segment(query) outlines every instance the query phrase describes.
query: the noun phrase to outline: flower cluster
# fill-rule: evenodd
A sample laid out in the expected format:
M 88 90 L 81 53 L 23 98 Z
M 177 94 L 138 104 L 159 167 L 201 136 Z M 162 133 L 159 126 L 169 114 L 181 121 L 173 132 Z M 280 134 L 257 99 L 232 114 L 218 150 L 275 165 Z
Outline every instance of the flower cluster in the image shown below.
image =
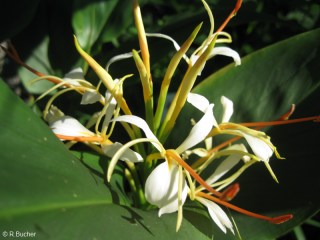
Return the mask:
M 119 79 L 113 79 L 107 70 L 101 66 L 83 50 L 75 37 L 75 46 L 79 53 L 101 80 L 96 87 L 86 80 L 80 68 L 74 69 L 62 78 L 44 75 L 27 66 L 13 53 L 8 52 L 17 61 L 39 76 L 35 81 L 46 79 L 56 84 L 37 99 L 42 99 L 54 90 L 58 90 L 49 100 L 44 111 L 44 118 L 56 136 L 70 146 L 78 142 L 82 142 L 101 154 L 108 156 L 111 160 L 107 170 L 106 180 L 110 181 L 115 167 L 121 160 L 126 167 L 125 175 L 135 197 L 134 202 L 135 206 L 147 208 L 154 205 L 159 208 L 159 215 L 178 212 L 176 231 L 180 228 L 183 217 L 183 206 L 187 199 L 198 202 L 207 208 L 211 218 L 223 232 L 234 231 L 233 224 L 222 207 L 226 207 L 242 213 L 278 224 L 293 218 L 291 214 L 271 218 L 247 211 L 229 203 L 239 191 L 239 186 L 235 181 L 246 169 L 255 163 L 262 162 L 275 180 L 277 179 L 270 166 L 269 162 L 274 153 L 277 158 L 282 159 L 270 139 L 270 137 L 260 129 L 265 126 L 290 123 L 288 119 L 292 112 L 290 111 L 277 121 L 258 123 L 235 123 L 231 121 L 234 110 L 232 101 L 227 96 L 221 96 L 222 116 L 218 118 L 214 115 L 214 104 L 209 102 L 204 96 L 191 92 L 207 61 L 216 55 L 231 57 L 237 66 L 241 64 L 241 59 L 237 52 L 225 46 L 219 46 L 220 43 L 231 43 L 231 36 L 222 30 L 240 8 L 242 0 L 238 0 L 234 9 L 218 29 L 214 31 L 214 20 L 210 9 L 206 2 L 201 0 L 209 16 L 211 26 L 208 36 L 198 48 L 189 55 L 188 52 L 201 26 L 196 27 L 189 37 L 181 46 L 169 36 L 159 33 L 145 33 L 138 1 L 134 1 L 134 15 L 141 50 L 117 56 L 110 60 L 109 64 L 127 58 L 133 58 L 140 76 L 143 93 L 145 117 L 134 115 L 126 101 L 123 87 L 124 81 L 133 75 L 128 74 Z M 166 39 L 172 42 L 176 51 L 166 70 L 159 93 L 153 94 L 152 75 L 150 69 L 150 60 L 147 37 L 157 37 Z M 84 125 L 74 118 L 66 115 L 53 105 L 54 99 L 69 91 L 74 91 L 82 95 L 80 104 L 101 104 L 101 110 L 93 115 Z M 166 141 L 170 136 L 182 109 L 187 104 L 199 111 L 201 118 L 190 126 L 187 137 L 173 148 L 166 148 Z M 165 109 L 170 84 L 178 65 L 184 60 L 188 66 L 169 108 Z M 124 142 L 114 140 L 113 133 L 120 122 L 131 140 Z M 214 146 L 213 141 L 219 134 L 232 136 L 228 140 Z M 101 84 L 108 90 L 101 94 Z M 204 170 L 211 173 L 204 179 Z M 242 138 L 244 143 L 234 143 Z M 315 120 L 313 118 L 294 121 Z M 159 96 L 156 102 L 154 96 Z M 213 162 L 215 166 L 212 171 Z

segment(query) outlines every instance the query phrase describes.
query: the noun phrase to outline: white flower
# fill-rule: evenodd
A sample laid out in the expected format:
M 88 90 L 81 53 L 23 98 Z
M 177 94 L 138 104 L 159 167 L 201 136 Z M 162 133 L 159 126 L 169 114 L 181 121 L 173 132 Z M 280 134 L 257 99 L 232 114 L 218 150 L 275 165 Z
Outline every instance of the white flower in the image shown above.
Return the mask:
M 148 177 L 146 182 L 145 189 L 146 199 L 151 203 L 159 207 L 159 216 L 165 213 L 170 213 L 178 210 L 178 196 L 179 192 L 178 183 L 179 178 L 178 169 L 178 165 L 171 159 L 169 164 L 167 158 L 166 161 L 157 166 Z M 207 104 L 202 107 L 204 114 L 200 120 L 194 125 L 186 139 L 177 147 L 175 151 L 177 154 L 181 154 L 201 142 L 206 138 L 214 124 L 213 111 L 213 104 Z M 155 148 L 159 151 L 163 158 L 166 158 L 166 151 L 161 143 L 153 133 L 146 122 L 140 117 L 129 115 L 124 115 L 111 120 L 113 121 L 117 121 L 130 123 L 142 129 L 148 139 L 143 139 L 140 141 L 148 141 L 153 144 Z M 182 186 L 180 191 L 182 204 L 184 203 L 187 196 L 188 187 L 184 178 L 182 180 Z M 109 181 L 110 180 L 113 169 L 117 161 L 117 157 L 113 157 L 109 166 L 107 176 Z M 189 99 L 189 102 L 195 105 L 199 105 L 195 99 Z M 135 139 L 133 143 L 138 142 Z M 129 142 L 127 146 L 131 145 Z

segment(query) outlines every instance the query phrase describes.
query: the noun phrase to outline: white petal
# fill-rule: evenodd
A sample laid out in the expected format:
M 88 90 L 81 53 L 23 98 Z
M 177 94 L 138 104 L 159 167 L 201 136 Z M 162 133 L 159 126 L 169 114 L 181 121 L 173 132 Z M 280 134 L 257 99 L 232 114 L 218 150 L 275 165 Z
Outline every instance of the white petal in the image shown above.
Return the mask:
M 193 127 L 190 132 L 189 135 L 184 141 L 176 150 L 180 154 L 194 146 L 204 140 L 207 136 L 211 130 L 214 125 L 214 119 L 213 112 L 212 107 L 213 109 L 213 104 L 210 104 L 206 110 L 206 111 L 204 115 Z
M 238 163 L 243 157 L 243 155 L 239 154 L 232 154 L 222 161 L 220 165 L 219 164 L 214 173 L 205 181 L 210 185 L 214 183 L 222 177 Z M 231 146 L 224 150 L 237 150 L 245 152 L 248 152 L 243 144 L 236 144 Z
M 234 110 L 233 107 L 233 102 L 231 100 L 224 96 L 221 97 L 221 101 L 223 108 L 223 112 L 222 121 L 220 122 L 224 123 L 229 122 L 230 119 L 232 115 Z
M 162 145 L 157 138 L 152 132 L 145 120 L 137 116 L 133 115 L 122 115 L 124 116 L 120 116 L 110 121 L 126 122 L 135 125 L 143 130 L 147 138 L 148 138 L 153 140 L 152 144 L 157 148 L 160 153 L 161 151 L 162 153 L 163 149 Z
M 139 162 L 143 161 L 143 160 L 142 156 L 138 153 L 128 148 L 122 154 L 120 158 L 120 160 L 134 162 Z M 116 142 L 112 144 L 101 144 L 102 149 L 105 154 L 110 157 L 113 157 L 116 152 L 123 146 L 121 143 Z
M 77 136 L 81 137 L 82 136 L 87 137 L 94 136 L 95 134 L 86 128 L 77 120 L 76 119 L 69 116 L 64 116 L 59 119 L 55 121 L 50 124 L 50 127 L 55 134 L 57 134 L 69 136 Z
M 129 53 L 125 53 L 123 54 L 117 55 L 111 58 L 108 62 L 105 69 L 107 70 L 105 71 L 109 71 L 109 69 L 110 65 L 114 63 L 115 62 L 125 59 L 131 58 L 132 56 L 132 52 L 127 52 Z
M 49 124 L 50 125 L 55 121 L 59 120 L 60 118 L 64 116 L 64 113 L 57 108 L 56 106 L 52 105 L 51 105 L 49 110 L 45 117 L 45 119 Z
M 188 102 L 198 109 L 203 112 L 205 112 L 208 107 L 210 103 L 209 103 L 208 99 L 203 96 L 199 94 L 191 93 L 189 93 L 187 99 Z
M 242 133 L 243 137 L 246 139 L 252 150 L 257 157 L 263 161 L 268 162 L 273 153 L 273 149 L 264 141 L 256 137 L 252 136 L 248 134 Z
M 84 105 L 88 104 L 92 104 L 97 102 L 103 99 L 102 98 L 102 97 L 100 93 L 95 90 L 91 89 L 93 90 L 87 90 L 83 93 L 82 97 L 81 102 L 80 104 Z
M 107 91 L 105 97 L 106 102 L 109 101 L 109 105 L 106 111 L 104 120 L 103 125 L 103 129 L 108 125 L 114 113 L 115 107 L 116 109 L 117 102 L 114 97 L 112 97 L 111 93 Z M 110 97 L 111 98 L 111 102 L 110 99 Z
M 211 52 L 209 58 L 210 58 L 217 55 L 222 55 L 230 57 L 232 57 L 234 61 L 236 66 L 241 65 L 241 60 L 239 54 L 235 51 L 228 47 L 215 47 Z
M 170 165 L 170 170 L 166 160 L 165 162 L 160 164 L 153 170 L 149 176 L 146 181 L 145 190 L 145 195 L 148 202 L 159 207 L 159 216 L 165 213 L 169 213 L 174 212 L 178 210 L 178 184 L 179 176 L 178 167 L 175 165 Z M 188 188 L 185 179 L 183 182 L 183 187 L 181 199 L 183 203 L 185 202 L 187 195 Z
M 70 80 L 75 79 L 79 80 L 80 79 L 84 79 L 83 72 L 81 68 L 76 68 L 66 74 L 63 79 L 66 80 Z M 75 83 L 79 84 L 79 86 L 81 85 L 77 82 Z
M 196 197 L 197 200 L 201 203 L 206 206 L 210 215 L 212 219 L 225 234 L 226 232 L 226 228 L 229 228 L 232 232 L 234 235 L 234 232 L 232 224 L 230 220 L 224 211 L 215 203 L 207 199 L 199 197 Z

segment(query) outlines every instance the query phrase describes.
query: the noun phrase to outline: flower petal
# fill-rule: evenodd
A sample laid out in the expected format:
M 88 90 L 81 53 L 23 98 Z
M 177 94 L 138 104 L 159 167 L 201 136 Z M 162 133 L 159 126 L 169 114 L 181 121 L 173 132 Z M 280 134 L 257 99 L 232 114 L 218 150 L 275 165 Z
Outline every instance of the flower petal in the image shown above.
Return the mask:
M 149 127 L 145 120 L 137 116 L 133 115 L 122 115 L 110 121 L 125 122 L 135 125 L 143 130 L 147 138 L 148 138 L 154 141 L 150 142 L 153 144 L 155 148 L 157 148 L 159 152 L 162 152 L 164 150 L 162 146 L 162 145 L 157 138 L 153 133 Z
M 84 105 L 91 104 L 95 103 L 103 99 L 102 98 L 102 97 L 100 93 L 95 90 L 91 89 L 89 91 L 89 89 L 85 91 L 82 96 L 81 102 L 80 104 Z
M 198 109 L 203 112 L 205 112 L 207 108 L 208 108 L 210 104 L 208 100 L 208 99 L 203 96 L 199 94 L 193 93 L 189 93 L 187 99 L 188 102 Z
M 145 190 L 145 195 L 148 202 L 159 207 L 159 216 L 165 213 L 170 213 L 174 212 L 178 210 L 178 186 L 179 174 L 177 165 L 173 164 L 169 167 L 167 160 L 157 166 L 150 174 L 146 181 Z M 188 189 L 185 179 L 183 182 L 182 194 L 181 199 L 184 204 L 187 196 Z
M 224 211 L 215 203 L 207 199 L 200 197 L 196 197 L 197 200 L 201 203 L 206 206 L 210 215 L 212 219 L 225 234 L 226 232 L 226 228 L 229 228 L 234 235 L 234 232 L 232 224 L 230 220 Z
M 213 106 L 213 104 L 210 104 L 207 108 L 205 113 L 204 115 L 193 127 L 190 132 L 189 135 L 184 141 L 176 150 L 179 154 L 180 154 L 194 146 L 204 140 L 207 136 L 211 130 L 214 125 Z
M 223 114 L 221 123 L 224 123 L 229 122 L 230 119 L 232 115 L 234 110 L 233 107 L 233 102 L 231 100 L 224 96 L 222 96 L 221 99 L 221 103 L 223 107 Z
M 55 134 L 57 134 L 69 136 L 77 136 L 82 137 L 80 136 L 87 137 L 94 136 L 95 134 L 86 128 L 77 120 L 76 119 L 69 116 L 64 116 L 54 121 L 50 124 L 50 127 Z
M 120 160 L 124 161 L 137 162 L 142 162 L 143 160 L 142 156 L 138 153 L 128 148 L 122 154 L 120 158 Z M 101 144 L 102 149 L 105 154 L 110 157 L 113 157 L 116 152 L 124 145 L 120 144 L 122 143 L 116 142 L 112 144 Z
M 243 157 L 243 155 L 239 154 L 232 154 L 222 161 L 221 163 L 206 181 L 209 185 L 213 184 L 214 183 L 222 177 L 237 164 L 239 163 L 239 162 Z M 233 150 L 237 150 L 242 151 L 246 153 L 248 151 L 247 150 L 243 144 L 235 144 L 225 149 L 224 151 Z
M 230 57 L 232 57 L 234 61 L 236 66 L 241 65 L 241 59 L 238 53 L 230 48 L 228 47 L 216 47 L 211 51 L 209 59 L 210 58 L 213 57 L 217 55 L 222 55 Z
M 242 133 L 243 137 L 246 139 L 252 150 L 257 157 L 263 161 L 268 162 L 270 158 L 273 154 L 273 150 L 266 142 L 262 140 L 257 137 L 252 136 L 248 134 Z

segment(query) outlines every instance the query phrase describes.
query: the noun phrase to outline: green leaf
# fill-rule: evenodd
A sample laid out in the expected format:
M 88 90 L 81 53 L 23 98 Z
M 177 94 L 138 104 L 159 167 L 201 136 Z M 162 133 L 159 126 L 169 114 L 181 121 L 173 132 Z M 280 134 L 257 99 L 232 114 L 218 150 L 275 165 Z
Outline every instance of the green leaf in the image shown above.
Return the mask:
M 99 1 L 89 2 L 85 0 L 75 0 L 73 9 L 74 8 L 72 20 L 72 24 L 76 35 L 83 49 L 89 52 L 91 48 L 100 35 L 112 12 L 118 1 L 116 0 L 103 1 Z
M 0 157 L 0 232 L 6 232 L 14 234 L 24 232 L 34 233 L 37 239 L 103 239 L 107 238 L 114 239 L 147 239 L 151 238 L 160 239 L 211 239 L 211 229 L 209 229 L 209 235 L 198 230 L 192 222 L 195 218 L 190 219 L 186 218 L 179 232 L 175 232 L 176 214 L 169 214 L 159 218 L 156 210 L 145 211 L 126 206 L 125 194 L 116 194 L 124 188 L 122 175 L 122 171 L 116 171 L 110 185 L 104 183 L 105 159 L 85 153 L 77 158 L 56 138 L 48 127 L 16 96 L 11 92 L 4 82 L 0 80 L 0 142 L 1 146 Z M 201 223 L 205 222 L 203 216 L 197 215 Z
M 307 117 L 319 114 L 320 81 L 318 73 L 320 58 L 320 48 L 318 42 L 320 38 L 320 30 L 318 29 L 291 38 L 258 51 L 243 58 L 241 67 L 236 67 L 232 64 L 211 75 L 197 86 L 194 91 L 207 97 L 211 103 L 215 103 L 214 111 L 218 122 L 221 118 L 222 109 L 219 98 L 223 95 L 233 100 L 235 112 L 231 120 L 235 122 L 269 121 L 275 120 L 288 111 L 292 103 L 297 103 L 297 111 L 291 118 Z M 292 125 L 273 127 L 268 133 L 281 154 L 286 160 L 271 159 L 270 163 L 279 180 L 279 184 L 274 182 L 263 164 L 257 164 L 250 168 L 239 178 L 241 191 L 233 203 L 248 210 L 272 217 L 289 213 L 294 213 L 294 219 L 281 225 L 274 225 L 262 220 L 254 219 L 231 211 L 243 239 L 273 239 L 287 232 L 294 227 L 305 221 L 319 210 L 319 200 L 320 185 L 318 179 L 319 162 L 318 151 L 318 138 L 320 131 L 318 123 L 309 122 Z M 170 144 L 178 145 L 183 137 L 181 133 L 190 127 L 187 120 L 193 118 L 198 119 L 200 112 L 190 107 L 186 107 L 179 119 L 170 140 Z M 218 233 L 218 239 L 224 237 Z

